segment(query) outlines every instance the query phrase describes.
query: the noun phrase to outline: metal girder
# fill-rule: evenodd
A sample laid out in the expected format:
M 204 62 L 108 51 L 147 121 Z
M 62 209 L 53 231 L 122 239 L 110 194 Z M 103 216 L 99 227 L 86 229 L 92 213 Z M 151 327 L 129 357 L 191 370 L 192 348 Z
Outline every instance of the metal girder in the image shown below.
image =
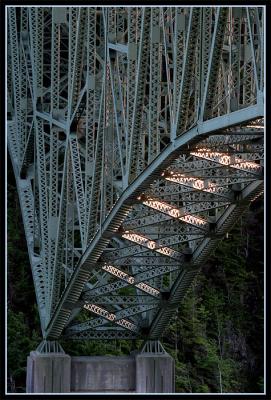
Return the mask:
M 157 301 L 153 298 L 151 298 L 147 295 L 139 295 L 135 296 L 129 295 L 125 296 L 117 295 L 110 295 L 106 297 L 101 298 L 100 296 L 91 296 L 89 294 L 87 298 L 89 303 L 106 305 L 104 304 L 117 305 L 117 304 L 121 305 L 125 304 L 126 305 L 136 305 L 140 303 L 143 304 L 148 304 L 157 305 Z
M 102 315 L 102 318 L 95 318 L 85 322 L 75 325 L 69 327 L 66 332 L 69 333 L 74 333 L 80 331 L 90 330 L 91 328 L 103 325 L 109 322 L 116 324 L 120 324 L 123 320 L 128 322 L 121 325 L 128 329 L 128 330 L 136 332 L 137 330 L 135 325 L 130 320 L 130 324 L 126 318 L 141 313 L 148 311 L 156 307 L 156 304 L 151 304 L 145 305 L 141 304 L 125 308 L 118 311 L 114 313 L 110 313 L 103 308 L 99 306 L 94 305 L 92 307 L 88 304 L 84 307 L 89 310 L 95 314 Z
M 210 116 L 212 116 L 214 100 L 213 94 L 216 88 L 218 80 L 218 76 L 220 64 L 220 59 L 222 54 L 222 50 L 224 41 L 224 34 L 226 26 L 228 13 L 229 8 L 223 7 L 218 7 L 216 13 L 216 17 L 214 31 L 210 52 L 209 63 L 204 92 L 202 104 L 202 116 L 205 120 Z
M 192 281 L 211 252 L 253 200 L 263 192 L 264 117 L 264 9 L 260 7 L 52 7 L 9 7 L 8 12 L 8 97 L 8 147 L 16 179 L 44 339 L 57 339 L 63 334 L 70 339 L 114 339 L 159 338 Z M 80 310 L 93 316 L 87 323 L 80 321 Z
M 142 158 L 142 154 L 139 153 L 142 145 L 142 139 L 140 142 L 140 133 L 143 116 L 143 107 L 145 83 L 147 71 L 150 42 L 149 38 L 151 19 L 151 8 L 147 7 L 142 9 L 140 40 L 137 57 L 137 70 L 135 82 L 131 82 L 131 84 L 135 84 L 135 88 L 133 102 L 133 110 L 131 128 L 129 144 L 130 144 L 128 157 L 127 174 L 127 182 L 130 183 L 134 178 L 136 173 L 138 173 L 137 166 L 137 160 Z
M 114 339 L 133 340 L 137 339 L 137 334 L 133 332 L 130 332 L 124 329 L 120 329 L 107 327 L 104 330 L 100 329 L 102 328 L 89 331 L 86 331 L 80 332 L 67 336 L 68 339 L 73 340 L 110 340 Z
M 190 11 L 190 17 L 188 26 L 188 30 L 185 49 L 184 54 L 184 58 L 182 70 L 182 75 L 180 88 L 177 105 L 177 109 L 175 121 L 175 128 L 171 136 L 174 138 L 182 134 L 187 125 L 188 114 L 190 102 L 189 103 L 191 87 L 195 73 L 194 69 L 195 65 L 195 60 L 197 45 L 197 39 L 199 35 L 200 21 L 200 8 L 194 7 Z
M 159 298 L 160 294 L 158 290 L 147 284 L 143 282 L 152 278 L 155 274 L 160 275 L 172 270 L 176 269 L 176 266 L 165 266 L 160 269 L 156 270 L 149 270 L 146 272 L 137 274 L 132 276 L 111 265 L 105 264 L 102 269 L 115 277 L 120 279 L 111 283 L 96 287 L 85 292 L 83 298 L 87 300 L 91 296 L 95 295 L 99 295 L 116 291 L 118 289 L 123 288 L 130 285 L 137 288 L 142 292 L 147 294 L 155 298 Z

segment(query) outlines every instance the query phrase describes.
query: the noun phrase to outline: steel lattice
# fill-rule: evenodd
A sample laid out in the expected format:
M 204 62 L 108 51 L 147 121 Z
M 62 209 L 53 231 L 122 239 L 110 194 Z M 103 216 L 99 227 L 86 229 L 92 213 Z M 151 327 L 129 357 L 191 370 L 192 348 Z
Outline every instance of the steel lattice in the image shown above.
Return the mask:
M 8 7 L 8 69 L 7 78 L 8 100 L 8 148 L 16 178 L 42 329 L 45 340 L 56 340 L 62 335 L 71 339 L 112 339 L 159 338 L 190 285 L 210 253 L 256 197 L 263 193 L 264 126 L 264 8 L 257 7 Z

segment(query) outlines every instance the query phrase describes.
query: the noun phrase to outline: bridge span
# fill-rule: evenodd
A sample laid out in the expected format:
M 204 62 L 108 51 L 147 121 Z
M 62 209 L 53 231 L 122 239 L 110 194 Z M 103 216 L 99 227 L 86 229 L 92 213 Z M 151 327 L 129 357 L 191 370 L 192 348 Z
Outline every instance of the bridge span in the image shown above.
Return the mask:
M 7 134 L 9 152 L 16 180 L 44 341 L 38 349 L 39 354 L 62 353 L 57 339 L 78 340 L 143 339 L 146 344 L 142 354 L 165 354 L 159 339 L 192 282 L 217 245 L 264 189 L 264 7 L 40 7 L 8 7 Z M 157 391 L 156 386 L 141 387 L 137 391 Z

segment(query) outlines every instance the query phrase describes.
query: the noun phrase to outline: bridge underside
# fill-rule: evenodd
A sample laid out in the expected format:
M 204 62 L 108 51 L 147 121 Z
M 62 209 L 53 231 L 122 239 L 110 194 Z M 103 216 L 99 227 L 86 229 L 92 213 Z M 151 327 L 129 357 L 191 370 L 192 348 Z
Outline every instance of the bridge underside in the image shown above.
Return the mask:
M 8 100 L 8 146 L 17 184 L 41 323 L 44 338 L 54 340 L 62 336 L 68 339 L 158 339 L 185 295 L 188 288 L 214 248 L 263 190 L 264 130 L 264 56 L 263 29 L 264 13 L 262 7 L 145 7 L 8 7 L 8 69 L 7 78 Z

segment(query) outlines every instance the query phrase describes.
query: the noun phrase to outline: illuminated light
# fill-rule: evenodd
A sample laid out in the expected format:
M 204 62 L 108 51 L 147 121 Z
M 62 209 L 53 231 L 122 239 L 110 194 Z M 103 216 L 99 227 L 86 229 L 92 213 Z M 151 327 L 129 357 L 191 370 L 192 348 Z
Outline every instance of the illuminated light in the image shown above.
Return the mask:
M 178 209 L 174 207 L 169 204 L 167 204 L 158 200 L 150 199 L 146 200 L 145 199 L 142 203 L 147 206 L 154 209 L 159 211 L 165 214 L 173 217 L 185 222 L 198 226 L 204 226 L 208 222 L 203 219 L 190 214 L 182 215 L 181 211 Z
M 135 233 L 131 233 L 127 234 L 123 234 L 122 237 L 133 242 L 146 247 L 151 250 L 153 250 L 160 253 L 170 257 L 179 258 L 179 253 L 170 248 L 166 247 L 159 247 L 156 242 L 145 237 L 137 234 Z
M 253 202 L 258 198 L 265 192 L 263 191 L 259 192 L 261 193 L 256 194 L 254 198 L 252 198 L 251 202 Z
M 154 288 L 146 284 L 146 283 L 141 282 L 135 285 L 135 286 L 143 291 L 147 292 L 148 293 L 153 295 L 154 296 L 159 296 L 160 292 Z
M 264 126 L 258 125 L 248 125 L 244 128 L 251 128 L 260 129 L 264 129 Z
M 197 216 L 186 214 L 188 215 L 178 218 L 184 222 L 189 223 L 193 225 L 197 225 L 203 226 L 207 224 L 207 221 L 203 220 L 202 218 L 196 217 Z
M 105 264 L 102 268 L 104 270 L 132 285 L 133 285 L 145 292 L 149 294 L 157 297 L 160 293 L 159 291 L 143 282 L 137 283 L 135 285 L 135 278 L 113 266 Z
M 229 156 L 229 155 L 217 152 L 212 152 L 205 149 L 200 149 L 199 151 L 195 152 L 191 152 L 190 154 L 197 157 L 217 162 L 222 165 L 230 166 L 233 168 L 241 169 L 243 168 L 254 169 L 259 170 L 260 166 L 256 163 L 244 160 L 241 158 L 233 155 Z
M 206 182 L 203 180 L 196 178 L 192 177 L 188 177 L 182 174 L 177 174 L 173 177 L 169 177 L 164 179 L 172 182 L 184 185 L 195 188 L 195 189 L 210 193 L 214 193 L 214 194 L 219 192 L 219 186 L 218 186 L 214 183 L 210 182 Z
M 172 249 L 168 247 L 163 247 L 156 250 L 156 251 L 164 255 L 171 257 L 173 257 L 179 258 L 178 255 L 178 253 Z M 176 256 L 177 254 L 177 257 Z
M 202 158 L 211 160 L 215 159 L 216 160 L 220 163 L 224 165 L 228 165 L 231 163 L 232 159 L 232 157 L 228 155 L 219 153 L 220 152 L 211 152 L 207 150 L 209 149 L 200 149 L 199 151 L 195 152 L 190 152 L 191 155 Z
M 253 162 L 245 161 L 244 162 L 240 162 L 242 163 L 232 165 L 233 168 L 243 169 L 246 168 L 244 169 L 258 170 L 258 172 L 261 168 L 261 166 L 260 165 Z
M 94 304 L 85 304 L 83 307 L 89 311 L 106 319 L 112 322 L 117 322 L 115 323 L 126 328 L 130 330 L 135 331 L 137 330 L 135 325 L 131 323 L 131 322 L 124 319 L 122 319 L 116 320 L 116 315 L 112 313 L 111 313 L 104 309 Z
M 139 235 L 135 233 L 129 233 L 131 232 L 122 234 L 122 237 L 126 239 L 141 245 L 144 245 L 151 249 L 154 249 L 155 247 L 155 242 L 141 235 Z
M 124 319 L 120 319 L 122 320 L 117 320 L 116 323 L 117 324 L 121 326 L 130 330 L 135 331 L 137 330 L 135 325 L 128 321 Z
M 124 272 L 110 265 L 105 265 L 101 268 L 104 270 L 122 279 L 127 281 L 127 278 L 130 276 Z
M 165 178 L 166 180 L 171 181 L 176 183 L 185 184 L 192 184 L 192 186 L 198 189 L 203 189 L 204 187 L 204 181 L 200 179 L 193 177 L 188 177 L 182 174 L 178 174 L 177 172 L 174 176 Z
M 157 200 L 152 200 L 146 200 L 142 202 L 145 205 L 149 207 L 157 210 L 167 214 L 175 218 L 179 218 L 181 214 L 180 211 L 172 206 L 165 203 L 161 202 Z
M 94 304 L 86 304 L 85 303 L 84 308 L 94 313 L 107 319 L 111 321 L 114 321 L 116 318 L 115 314 L 110 313 L 106 310 Z
M 127 277 L 127 281 L 130 283 L 128 284 L 134 284 L 135 280 L 133 277 L 129 277 L 128 279 Z

